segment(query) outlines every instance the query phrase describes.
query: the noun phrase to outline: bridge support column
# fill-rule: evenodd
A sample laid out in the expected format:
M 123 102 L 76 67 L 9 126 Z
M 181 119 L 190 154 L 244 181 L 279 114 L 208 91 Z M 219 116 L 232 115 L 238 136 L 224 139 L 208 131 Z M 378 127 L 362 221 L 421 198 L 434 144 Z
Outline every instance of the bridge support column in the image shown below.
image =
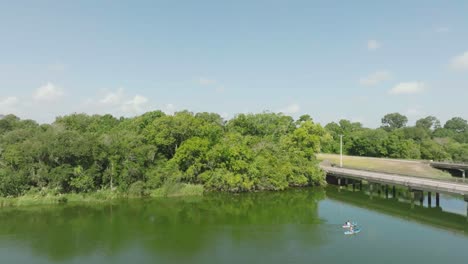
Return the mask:
M 415 196 L 414 190 L 413 192 L 410 188 L 409 192 L 410 190 L 411 205 L 411 209 L 412 209 L 414 208 Z
M 436 207 L 440 207 L 440 197 L 439 193 L 436 193 Z
M 359 188 L 361 192 L 362 190 L 362 181 L 359 181 Z
M 468 223 L 468 195 L 464 195 L 464 200 L 466 203 L 466 217 Z
M 409 192 L 410 190 L 411 200 L 411 208 L 414 208 L 414 202 L 416 198 L 419 200 L 420 206 L 424 205 L 423 204 L 424 198 L 424 191 L 412 189 L 410 187 Z
M 338 186 L 341 186 L 341 178 L 338 177 L 337 180 Z
M 428 192 L 428 206 L 430 209 L 431 206 L 431 204 L 432 200 L 431 202 L 432 197 L 431 196 L 431 192 Z
M 388 185 L 385 185 L 385 191 L 386 199 L 388 199 L 389 190 L 387 189 L 389 189 Z
M 373 197 L 373 183 L 369 183 L 369 192 L 370 198 L 372 201 Z
M 395 198 L 396 198 L 396 189 L 394 185 L 392 188 L 392 197 Z

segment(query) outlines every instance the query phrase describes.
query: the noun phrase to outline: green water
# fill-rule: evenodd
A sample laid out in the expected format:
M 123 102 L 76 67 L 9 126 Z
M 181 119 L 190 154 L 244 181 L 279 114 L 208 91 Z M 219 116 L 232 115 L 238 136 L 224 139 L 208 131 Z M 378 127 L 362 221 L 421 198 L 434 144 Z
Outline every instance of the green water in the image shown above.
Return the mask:
M 303 189 L 277 193 L 265 193 L 234 195 L 224 194 L 214 194 L 203 197 L 186 199 L 133 200 L 111 205 L 74 205 L 12 209 L 0 209 L 0 263 L 230 263 L 442 263 L 468 263 L 468 222 L 464 214 L 464 201 L 456 198 L 442 199 L 453 212 L 442 209 L 416 205 L 412 207 L 407 202 L 379 197 L 370 198 L 364 192 L 353 192 L 330 187 L 326 189 Z M 341 224 L 348 218 L 363 225 L 361 234 L 344 236 Z

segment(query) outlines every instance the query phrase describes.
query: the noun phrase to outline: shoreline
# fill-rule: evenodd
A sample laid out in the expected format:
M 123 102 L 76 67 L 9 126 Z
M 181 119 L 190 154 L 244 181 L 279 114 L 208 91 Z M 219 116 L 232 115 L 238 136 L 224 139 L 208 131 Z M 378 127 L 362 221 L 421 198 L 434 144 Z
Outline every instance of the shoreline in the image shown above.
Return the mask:
M 203 196 L 204 191 L 205 191 L 202 185 L 187 184 L 183 184 L 178 188 L 173 190 L 163 187 L 152 190 L 147 190 L 143 193 L 139 195 L 133 195 L 123 192 L 117 190 L 103 189 L 94 192 L 84 193 L 74 193 L 56 194 L 48 193 L 42 194 L 39 192 L 24 195 L 16 197 L 0 197 L 0 208 L 8 208 L 34 206 L 45 205 L 54 205 L 78 203 L 106 203 L 114 201 L 129 199 L 159 198 L 168 197 L 180 197 Z

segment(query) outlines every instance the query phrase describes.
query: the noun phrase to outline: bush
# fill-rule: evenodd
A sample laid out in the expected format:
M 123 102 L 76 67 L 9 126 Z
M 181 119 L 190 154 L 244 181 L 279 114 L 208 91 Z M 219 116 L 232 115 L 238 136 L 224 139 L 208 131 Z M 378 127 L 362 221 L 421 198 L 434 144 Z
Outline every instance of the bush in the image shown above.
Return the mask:
M 59 204 L 63 204 L 68 202 L 68 201 L 67 197 L 63 196 L 62 196 L 58 198 L 57 201 Z
M 144 182 L 140 181 L 138 181 L 131 184 L 128 191 L 128 195 L 131 197 L 142 197 L 147 195 L 146 187 Z

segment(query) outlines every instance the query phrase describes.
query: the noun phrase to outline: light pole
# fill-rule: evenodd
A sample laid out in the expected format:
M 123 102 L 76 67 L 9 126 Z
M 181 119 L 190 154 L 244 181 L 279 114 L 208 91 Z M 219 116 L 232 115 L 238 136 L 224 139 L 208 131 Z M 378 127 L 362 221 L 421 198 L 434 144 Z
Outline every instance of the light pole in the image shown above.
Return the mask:
M 343 135 L 340 135 L 340 167 L 343 167 L 343 158 L 342 154 L 343 148 L 342 143 L 343 145 L 343 141 L 342 138 L 343 140 Z

